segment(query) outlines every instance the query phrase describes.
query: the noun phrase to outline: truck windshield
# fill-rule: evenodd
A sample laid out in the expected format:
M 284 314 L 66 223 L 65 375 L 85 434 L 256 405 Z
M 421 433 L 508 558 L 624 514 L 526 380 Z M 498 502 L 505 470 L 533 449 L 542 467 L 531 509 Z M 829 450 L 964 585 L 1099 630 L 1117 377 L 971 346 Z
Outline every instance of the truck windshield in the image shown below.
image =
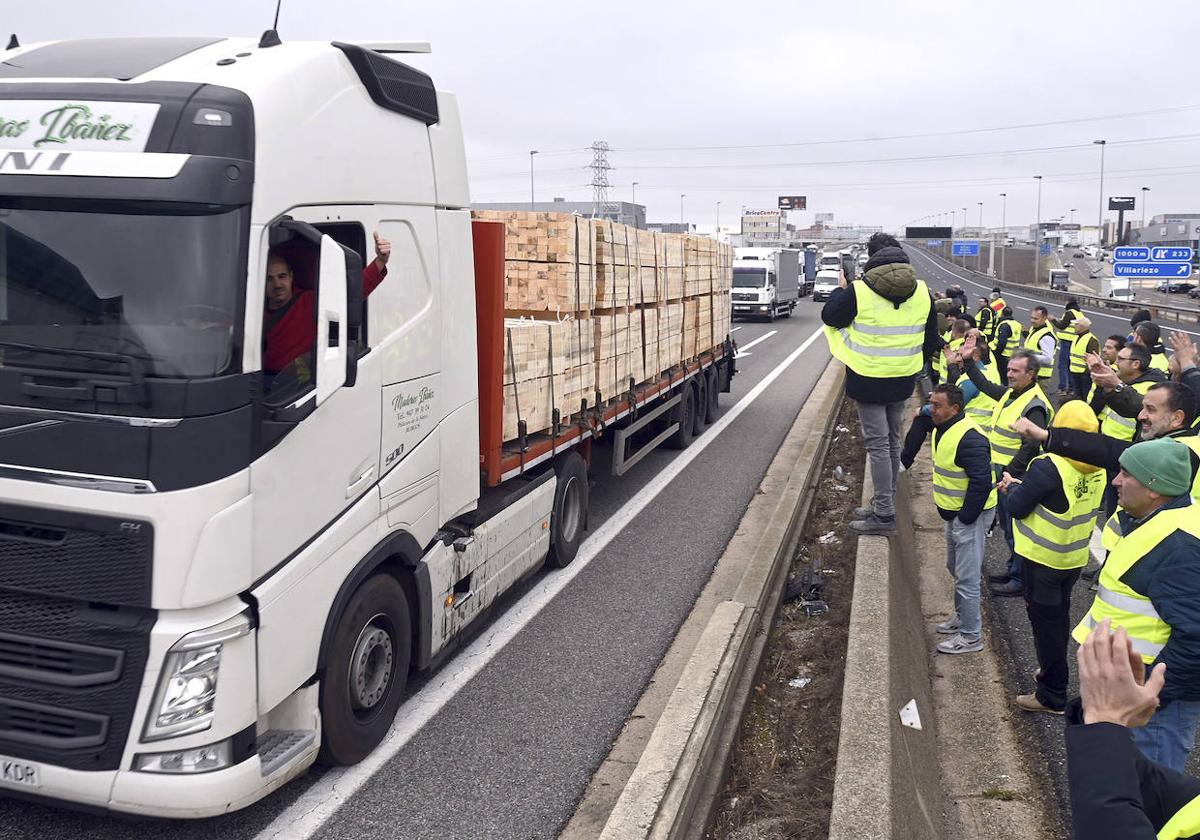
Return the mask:
M 733 267 L 733 287 L 738 288 L 762 288 L 766 283 L 767 273 L 766 269 L 757 267 L 745 268 Z
M 240 275 L 245 276 L 241 245 L 248 232 L 248 210 L 223 208 L 157 209 L 150 205 L 127 206 L 107 204 L 98 212 L 40 204 L 33 208 L 12 200 L 0 203 L 0 342 L 7 343 L 0 365 L 48 367 L 108 373 L 116 369 L 98 353 L 137 358 L 148 377 L 208 377 L 234 371 L 241 364 L 237 354 Z M 36 352 L 34 347 L 81 353 Z

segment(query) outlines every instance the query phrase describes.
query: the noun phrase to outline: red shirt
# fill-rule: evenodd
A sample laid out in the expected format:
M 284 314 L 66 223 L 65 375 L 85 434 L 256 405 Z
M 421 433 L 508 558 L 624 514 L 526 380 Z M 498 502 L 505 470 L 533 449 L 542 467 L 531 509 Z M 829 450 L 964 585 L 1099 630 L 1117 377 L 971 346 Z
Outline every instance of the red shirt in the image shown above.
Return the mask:
M 277 373 L 297 358 L 310 352 L 316 340 L 317 330 L 315 314 L 316 293 L 311 290 L 306 290 L 297 295 L 286 305 L 284 314 L 268 329 L 263 358 L 263 368 L 268 373 Z M 363 284 L 364 298 L 372 293 L 379 285 L 387 274 L 386 265 L 381 272 L 373 259 L 363 271 Z

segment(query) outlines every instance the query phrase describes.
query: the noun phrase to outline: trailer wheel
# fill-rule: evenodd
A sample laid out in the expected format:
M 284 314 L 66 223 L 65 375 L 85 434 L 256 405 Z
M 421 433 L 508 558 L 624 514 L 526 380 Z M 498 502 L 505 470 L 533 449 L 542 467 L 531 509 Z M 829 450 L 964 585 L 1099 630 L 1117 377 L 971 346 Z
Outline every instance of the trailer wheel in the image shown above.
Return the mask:
M 671 448 L 682 450 L 690 446 L 695 436 L 694 427 L 697 402 L 696 397 L 696 390 L 690 382 L 683 385 L 680 395 L 680 401 L 672 414 L 672 420 L 679 423 L 678 431 L 667 441 Z
M 706 419 L 708 424 L 715 422 L 719 408 L 719 398 L 720 386 L 718 369 L 721 365 L 717 363 L 707 369 L 705 374 L 706 378 Z
M 570 564 L 576 557 L 586 527 L 589 498 L 589 490 L 586 466 L 581 456 L 575 452 L 570 452 L 557 460 L 554 466 L 557 482 L 550 521 L 551 537 L 551 546 L 546 562 L 551 568 L 562 568 Z
M 707 406 L 708 402 L 708 383 L 706 371 L 701 371 L 694 379 L 694 388 L 696 396 L 693 426 L 693 434 L 698 437 L 708 426 Z
M 405 692 L 411 657 L 411 624 L 407 599 L 401 584 L 389 574 L 383 573 L 368 578 L 353 595 L 340 618 L 330 644 L 319 695 L 319 703 L 322 719 L 322 742 L 319 760 L 328 765 L 352 765 L 363 759 L 383 740 L 390 728 Z

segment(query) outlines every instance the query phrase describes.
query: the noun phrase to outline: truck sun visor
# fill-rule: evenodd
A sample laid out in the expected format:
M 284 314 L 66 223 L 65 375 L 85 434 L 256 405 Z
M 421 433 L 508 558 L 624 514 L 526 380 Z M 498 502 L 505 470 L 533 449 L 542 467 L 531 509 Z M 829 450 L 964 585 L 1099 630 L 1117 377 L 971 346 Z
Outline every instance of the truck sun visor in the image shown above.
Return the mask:
M 439 120 L 436 91 L 431 78 L 426 74 L 374 51 L 358 45 L 332 41 L 333 46 L 345 53 L 373 101 L 380 107 L 421 120 L 428 125 L 436 124 Z

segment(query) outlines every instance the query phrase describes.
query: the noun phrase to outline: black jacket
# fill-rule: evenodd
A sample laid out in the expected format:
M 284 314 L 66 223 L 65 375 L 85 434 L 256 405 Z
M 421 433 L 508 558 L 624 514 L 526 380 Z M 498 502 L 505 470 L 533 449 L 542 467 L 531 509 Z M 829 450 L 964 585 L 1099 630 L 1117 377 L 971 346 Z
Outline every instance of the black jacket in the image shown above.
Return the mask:
M 993 383 L 986 378 L 974 361 L 969 359 L 963 361 L 963 369 L 972 383 L 982 392 L 994 400 L 999 402 L 1010 389 L 1006 385 Z M 1017 454 L 1005 469 L 1014 478 L 1021 478 L 1030 462 L 1039 452 L 1042 446 L 1036 441 L 1024 440 L 1021 445 Z M 1050 422 L 1046 410 L 1039 406 L 1033 406 L 1027 410 L 1024 416 L 1043 429 L 1047 428 Z
M 1179 381 L 1190 388 L 1200 403 L 1200 367 L 1192 366 L 1181 371 Z
M 1132 385 L 1147 382 L 1157 384 L 1167 380 L 1162 371 L 1153 368 L 1147 370 L 1128 387 L 1117 391 L 1108 392 L 1101 388 L 1096 388 L 1090 406 L 1098 417 L 1106 406 L 1111 407 L 1116 414 L 1128 418 L 1136 418 L 1141 411 L 1143 395 L 1133 388 Z
M 1006 494 L 1005 506 L 1010 515 L 1015 519 L 1025 519 L 1040 504 L 1055 513 L 1065 514 L 1069 508 L 1069 502 L 1064 492 L 1057 470 L 1049 459 L 1034 460 L 1022 478 L 1022 483 L 1011 487 Z
M 1042 447 L 1047 451 L 1100 467 L 1114 474 L 1120 469 L 1119 459 L 1124 450 L 1141 440 L 1140 423 L 1132 441 L 1121 441 L 1104 434 L 1073 429 L 1053 428 L 1049 429 L 1049 437 Z M 1200 469 L 1200 456 L 1189 447 L 1193 482 Z M 1168 437 L 1179 438 L 1197 434 L 1197 429 L 1185 428 L 1172 433 Z
M 863 277 L 852 282 L 860 282 L 897 306 L 910 298 L 917 291 L 916 276 L 903 249 L 888 247 L 879 250 L 867 263 Z M 917 375 L 897 377 L 869 377 L 860 375 L 847 368 L 845 389 L 847 396 L 860 403 L 885 404 L 905 401 L 913 392 Z M 849 327 L 857 314 L 857 301 L 851 285 L 832 291 L 821 312 L 823 323 L 836 329 Z M 925 327 L 923 354 L 925 359 L 940 351 L 944 343 L 937 330 L 937 313 L 932 304 Z
M 1169 769 L 1147 759 L 1139 752 L 1128 729 L 1113 723 L 1084 724 L 1077 699 L 1068 705 L 1066 735 L 1067 767 L 1074 835 L 1079 840 L 1152 840 L 1175 813 L 1200 794 L 1200 780 Z
M 955 465 L 967 473 L 968 485 L 962 509 L 958 511 L 951 511 L 938 507 L 939 513 L 944 521 L 952 521 L 956 517 L 965 525 L 973 524 L 982 512 L 992 488 L 992 475 L 989 442 L 981 431 L 969 430 L 960 441 L 954 461 Z M 940 436 L 967 416 L 961 412 L 950 420 L 935 427 L 935 434 Z

